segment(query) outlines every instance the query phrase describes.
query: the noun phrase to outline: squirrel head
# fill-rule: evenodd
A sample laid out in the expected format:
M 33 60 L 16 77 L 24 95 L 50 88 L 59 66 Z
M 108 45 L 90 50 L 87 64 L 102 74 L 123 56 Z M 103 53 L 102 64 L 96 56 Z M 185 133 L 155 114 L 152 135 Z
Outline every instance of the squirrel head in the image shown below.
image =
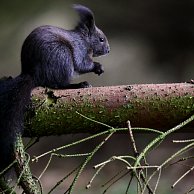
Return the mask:
M 107 39 L 104 33 L 95 25 L 95 21 L 93 12 L 88 8 L 84 6 L 76 4 L 72 7 L 76 10 L 80 17 L 80 20 L 77 26 L 76 25 L 76 30 L 80 32 L 84 37 L 84 38 L 92 51 L 93 55 L 93 57 L 97 57 L 103 55 L 104 55 L 110 52 L 110 47 Z

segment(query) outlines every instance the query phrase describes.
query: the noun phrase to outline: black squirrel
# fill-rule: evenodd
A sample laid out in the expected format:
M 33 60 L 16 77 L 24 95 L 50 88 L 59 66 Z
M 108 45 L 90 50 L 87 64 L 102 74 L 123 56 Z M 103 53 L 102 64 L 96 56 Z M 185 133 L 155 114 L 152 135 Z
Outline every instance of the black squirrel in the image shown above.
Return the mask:
M 24 42 L 21 53 L 22 73 L 31 75 L 34 80 L 35 86 L 39 86 L 55 88 L 73 88 L 88 87 L 89 85 L 86 81 L 78 84 L 70 85 L 71 80 L 75 74 L 81 74 L 91 72 L 93 72 L 99 75 L 104 71 L 101 64 L 92 61 L 92 56 L 96 57 L 102 55 L 107 54 L 110 50 L 108 42 L 106 37 L 102 31 L 95 26 L 94 16 L 92 12 L 87 8 L 83 6 L 79 5 L 74 5 L 74 9 L 78 12 L 80 17 L 80 21 L 74 30 L 64 30 L 64 29 L 52 26 L 42 26 L 37 28 L 31 32 Z
M 61 89 L 72 88 L 82 88 L 91 86 L 88 82 L 83 82 L 76 84 L 70 84 L 71 81 L 75 74 L 81 74 L 91 72 L 99 75 L 104 72 L 103 68 L 101 64 L 92 60 L 92 57 L 95 57 L 109 53 L 110 49 L 107 39 L 103 32 L 96 27 L 93 12 L 86 7 L 81 5 L 74 5 L 74 9 L 78 12 L 80 19 L 74 30 L 65 30 L 61 28 L 47 25 L 36 28 L 28 35 L 23 44 L 21 54 L 21 62 L 22 66 L 20 75 L 15 78 L 0 82 L 0 172 L 12 162 L 14 158 L 13 153 L 14 144 L 16 139 L 16 134 L 22 134 L 24 126 L 23 127 L 24 114 L 30 101 L 31 90 L 38 86 Z

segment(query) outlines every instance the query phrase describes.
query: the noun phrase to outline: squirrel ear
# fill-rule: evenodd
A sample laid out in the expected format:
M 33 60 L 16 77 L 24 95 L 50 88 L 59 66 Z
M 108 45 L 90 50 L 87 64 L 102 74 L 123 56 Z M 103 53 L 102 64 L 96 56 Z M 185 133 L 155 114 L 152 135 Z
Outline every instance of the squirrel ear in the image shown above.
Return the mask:
M 92 33 L 95 27 L 95 24 L 93 12 L 88 8 L 84 6 L 78 4 L 74 4 L 73 7 L 76 10 L 80 17 L 80 20 L 76 28 L 81 30 L 87 33 Z

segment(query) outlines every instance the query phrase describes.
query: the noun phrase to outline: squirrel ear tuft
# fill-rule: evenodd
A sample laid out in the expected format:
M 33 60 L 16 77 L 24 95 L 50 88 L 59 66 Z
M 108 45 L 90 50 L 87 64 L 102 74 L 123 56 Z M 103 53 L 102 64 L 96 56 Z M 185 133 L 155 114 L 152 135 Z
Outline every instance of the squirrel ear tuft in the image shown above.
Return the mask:
M 80 20 L 76 28 L 82 30 L 83 32 L 83 30 L 87 32 L 88 33 L 92 33 L 95 27 L 95 24 L 93 12 L 88 8 L 84 6 L 78 4 L 74 4 L 73 7 L 79 15 L 80 16 Z

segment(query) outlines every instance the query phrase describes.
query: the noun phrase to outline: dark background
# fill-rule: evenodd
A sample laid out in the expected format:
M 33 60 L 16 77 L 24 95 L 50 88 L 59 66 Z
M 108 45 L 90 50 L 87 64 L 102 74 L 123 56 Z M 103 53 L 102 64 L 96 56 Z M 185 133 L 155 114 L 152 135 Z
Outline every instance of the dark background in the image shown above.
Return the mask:
M 91 1 L 85 0 L 76 1 L 48 0 L 47 1 L 41 0 L 27 1 L 23 0 L 5 1 L 1 0 L 0 13 L 0 22 L 1 26 L 0 35 L 0 76 L 9 75 L 17 75 L 20 71 L 20 50 L 23 40 L 36 26 L 49 24 L 71 29 L 77 21 L 76 15 L 71 8 L 72 3 L 79 3 L 88 6 L 94 11 L 96 18 L 96 23 L 106 34 L 109 40 L 111 48 L 111 53 L 107 56 L 98 59 L 105 65 L 105 74 L 99 77 L 92 74 L 82 77 L 81 79 L 89 78 L 94 85 L 110 85 L 136 83 L 149 83 L 178 82 L 188 80 L 192 78 L 194 73 L 193 69 L 194 29 L 194 1 L 160 0 L 150 0 L 146 1 L 134 0 L 109 1 L 111 0 L 95 0 Z
M 79 80 L 89 80 L 93 86 L 112 85 L 142 83 L 155 83 L 182 82 L 191 80 L 194 76 L 194 1 L 190 0 L 185 1 L 173 0 L 149 0 L 145 1 L 135 0 L 123 0 L 119 1 L 101 0 L 86 1 L 38 0 L 29 1 L 25 0 L 4 1 L 0 0 L 0 11 L 0 76 L 17 76 L 20 72 L 20 50 L 24 39 L 35 27 L 47 24 L 63 27 L 67 29 L 73 28 L 78 18 L 75 13 L 71 8 L 72 3 L 79 3 L 90 7 L 94 12 L 96 19 L 96 25 L 104 31 L 108 38 L 111 47 L 111 51 L 109 55 L 95 59 L 104 65 L 105 69 L 105 73 L 100 77 L 92 74 L 82 76 Z M 51 186 L 61 177 L 71 169 L 76 160 L 62 164 L 60 159 L 50 166 L 56 169 L 49 168 L 46 175 L 42 180 L 46 188 Z M 114 155 L 116 150 L 120 154 L 128 152 L 128 138 L 122 135 L 114 136 L 114 141 L 108 145 L 100 152 L 99 157 L 101 161 L 109 156 Z M 65 137 L 45 138 L 41 142 L 32 149 L 34 155 L 52 148 L 82 137 L 69 135 Z M 85 193 L 84 186 L 92 175 L 94 171 L 88 168 L 87 173 L 83 175 L 80 188 Z M 122 190 L 127 183 L 126 181 L 120 181 L 118 187 L 114 187 L 111 193 L 123 193 Z M 86 193 L 99 193 L 99 189 L 102 180 L 98 179 L 92 190 Z M 167 154 L 165 144 L 155 155 L 154 160 L 158 158 L 157 153 L 162 157 Z M 101 176 L 105 177 L 117 168 L 117 165 L 111 165 Z M 141 148 L 142 140 L 149 139 L 153 136 L 147 135 L 139 135 L 137 136 Z M 159 193 L 172 193 L 171 189 L 162 186 Z M 74 152 L 84 152 L 86 147 L 80 147 Z M 183 193 L 183 188 L 180 186 L 174 193 Z M 169 187 L 169 179 L 162 179 L 162 184 L 167 182 Z M 40 170 L 36 165 L 34 168 L 36 174 Z M 177 175 L 178 170 L 171 170 L 171 173 Z M 43 163 L 40 161 L 38 166 L 43 168 Z M 63 184 L 61 190 L 57 192 L 62 194 L 64 185 Z M 114 144 L 117 147 L 110 153 Z M 96 142 L 90 143 L 95 146 Z

